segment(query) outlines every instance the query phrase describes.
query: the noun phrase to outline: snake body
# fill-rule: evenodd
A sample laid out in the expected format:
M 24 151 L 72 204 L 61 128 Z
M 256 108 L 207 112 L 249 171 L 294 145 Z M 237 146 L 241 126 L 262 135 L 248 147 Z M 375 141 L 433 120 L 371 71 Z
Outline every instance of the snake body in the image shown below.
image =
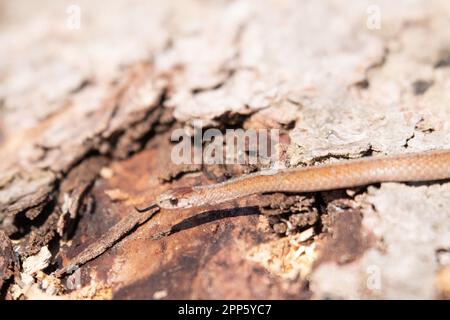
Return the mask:
M 277 170 L 262 171 L 212 185 L 189 187 L 174 189 L 160 195 L 155 203 L 160 207 L 166 209 L 176 209 L 200 206 L 208 204 L 212 205 L 259 193 L 281 192 L 302 193 L 355 187 L 382 182 L 399 182 L 430 181 L 450 179 L 450 150 L 439 150 L 393 156 L 377 156 L 345 161 L 332 164 Z
M 137 211 L 118 222 L 108 233 L 92 244 L 55 273 L 58 277 L 100 255 L 136 226 L 146 221 L 161 208 L 166 209 L 176 209 L 201 206 L 208 204 L 212 205 L 259 193 L 280 192 L 291 192 L 296 193 L 321 191 L 367 185 L 373 183 L 395 181 L 402 182 L 443 180 L 450 178 L 450 150 L 442 150 L 383 157 L 369 157 L 357 160 L 350 160 L 332 164 L 281 170 L 277 171 L 272 170 L 255 173 L 221 183 L 203 186 L 185 187 L 171 190 L 160 195 L 155 202 L 148 207 Z

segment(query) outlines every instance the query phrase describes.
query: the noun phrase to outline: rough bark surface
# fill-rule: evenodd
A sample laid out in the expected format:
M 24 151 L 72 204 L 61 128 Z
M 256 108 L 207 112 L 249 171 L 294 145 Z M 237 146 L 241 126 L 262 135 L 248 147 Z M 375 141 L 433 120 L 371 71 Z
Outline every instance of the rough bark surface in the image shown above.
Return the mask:
M 48 297 L 101 299 L 230 298 L 262 299 L 273 298 L 303 299 L 316 298 L 435 298 L 450 297 L 450 182 L 417 184 L 388 183 L 364 188 L 299 195 L 272 195 L 256 196 L 204 210 L 192 209 L 159 212 L 154 218 L 136 228 L 106 252 L 60 280 L 52 273 L 97 240 L 122 218 L 134 213 L 134 206 L 151 203 L 158 194 L 173 187 L 210 183 L 258 169 L 250 166 L 175 165 L 170 161 L 172 131 L 179 127 L 190 133 L 194 127 L 215 128 L 280 128 L 283 155 L 278 165 L 295 166 L 331 162 L 373 154 L 392 154 L 450 147 L 450 4 L 447 0 L 379 1 L 374 8 L 372 1 L 193 1 L 82 1 L 77 1 L 81 12 L 80 29 L 70 29 L 70 4 L 59 1 L 0 1 L 0 298 L 27 299 Z M 374 11 L 379 13 L 379 27 L 371 28 Z

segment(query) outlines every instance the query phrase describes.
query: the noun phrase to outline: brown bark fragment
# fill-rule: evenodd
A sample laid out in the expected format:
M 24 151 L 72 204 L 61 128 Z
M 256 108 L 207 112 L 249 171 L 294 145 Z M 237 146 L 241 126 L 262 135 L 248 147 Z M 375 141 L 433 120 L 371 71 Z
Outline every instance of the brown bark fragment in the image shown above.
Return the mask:
M 350 263 L 361 256 L 371 245 L 370 239 L 364 236 L 362 228 L 362 212 L 357 208 L 349 208 L 342 210 L 341 205 L 338 200 L 328 206 L 327 214 L 322 216 L 322 221 L 323 227 L 326 232 L 320 242 L 321 250 L 321 254 L 316 262 L 316 266 L 327 262 L 332 261 L 338 264 L 343 264 Z
M 14 275 L 18 268 L 17 259 L 14 253 L 13 246 L 10 240 L 4 232 L 0 230 L 0 295 L 3 291 L 5 282 L 6 282 Z

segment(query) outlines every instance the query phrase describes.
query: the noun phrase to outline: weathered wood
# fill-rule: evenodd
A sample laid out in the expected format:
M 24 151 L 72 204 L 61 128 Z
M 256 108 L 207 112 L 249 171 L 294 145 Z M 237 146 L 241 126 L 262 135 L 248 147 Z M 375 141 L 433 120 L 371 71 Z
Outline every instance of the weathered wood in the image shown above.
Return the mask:
M 318 1 L 203 2 L 175 1 L 131 2 L 78 1 L 81 11 L 80 28 L 72 29 L 74 20 L 62 2 L 41 3 L 38 11 L 29 1 L 0 1 L 0 238 L 0 288 L 4 283 L 9 297 L 33 298 L 12 281 L 13 249 L 20 255 L 19 265 L 46 245 L 52 250 L 51 266 L 42 272 L 49 275 L 103 236 L 121 219 L 134 211 L 133 206 L 150 203 L 161 192 L 175 186 L 210 183 L 259 168 L 252 166 L 174 165 L 170 158 L 172 130 L 179 128 L 192 133 L 194 128 L 277 128 L 282 133 L 280 166 L 292 166 L 331 162 L 371 154 L 388 154 L 450 147 L 450 82 L 449 53 L 450 5 L 448 1 L 399 1 L 387 3 Z M 305 196 L 287 195 L 256 196 L 237 203 L 244 209 L 234 209 L 232 205 L 210 208 L 209 214 L 188 210 L 171 213 L 162 211 L 97 258 L 82 266 L 82 282 L 91 284 L 90 292 L 111 292 L 101 297 L 138 298 L 433 298 L 449 296 L 448 273 L 450 238 L 449 183 L 426 185 L 382 184 L 380 188 L 327 192 Z M 368 272 L 374 277 L 382 273 L 381 287 L 368 286 Z M 76 289 L 67 298 L 82 298 L 86 291 Z M 63 295 L 62 290 L 44 293 Z M 36 275 L 33 279 L 38 284 L 43 279 Z

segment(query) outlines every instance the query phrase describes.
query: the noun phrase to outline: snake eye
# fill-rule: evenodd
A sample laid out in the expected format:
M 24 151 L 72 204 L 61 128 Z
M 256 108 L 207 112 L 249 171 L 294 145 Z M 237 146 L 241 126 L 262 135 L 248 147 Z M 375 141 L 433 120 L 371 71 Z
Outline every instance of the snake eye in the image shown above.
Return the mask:
M 174 198 L 170 198 L 169 200 L 171 205 L 176 206 L 178 203 L 178 199 Z

